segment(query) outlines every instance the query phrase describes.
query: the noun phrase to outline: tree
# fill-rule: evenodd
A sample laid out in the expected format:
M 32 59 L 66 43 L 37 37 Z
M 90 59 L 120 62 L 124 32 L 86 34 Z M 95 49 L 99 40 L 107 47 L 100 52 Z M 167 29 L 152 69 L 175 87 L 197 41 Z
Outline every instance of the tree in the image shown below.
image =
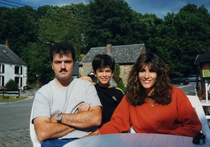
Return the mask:
M 88 6 L 89 17 L 87 18 L 88 26 L 86 33 L 85 31 L 88 41 L 88 48 L 102 46 L 106 46 L 106 44 L 119 45 L 129 44 L 133 43 L 134 38 L 133 37 L 133 31 L 130 24 L 132 22 L 132 18 L 133 12 L 129 6 L 128 3 L 123 0 L 105 0 L 107 1 L 101 0 L 91 0 Z
M 143 14 L 139 21 L 139 24 L 141 28 L 140 35 L 141 33 L 141 39 L 145 45 L 146 46 L 146 50 L 150 50 L 151 51 L 156 52 L 156 37 L 159 37 L 161 33 L 161 26 L 163 22 L 163 20 L 159 18 L 154 14 L 145 14 L 144 16 Z
M 186 76 L 190 75 L 188 74 L 196 73 L 196 71 L 193 71 L 193 66 L 195 59 L 198 54 L 200 54 L 199 46 L 202 46 L 203 48 L 207 48 L 206 44 L 208 44 L 210 35 L 209 27 L 209 22 L 208 18 L 209 18 L 208 10 L 202 6 L 198 8 L 195 4 L 188 4 L 182 8 L 176 16 L 174 23 L 174 25 L 178 33 L 177 35 L 179 42 L 180 52 L 181 52 L 180 56 L 180 60 L 183 64 L 184 67 L 179 70 L 182 73 Z
M 53 7 L 48 10 L 45 16 L 40 19 L 39 24 L 39 40 L 44 43 L 47 42 L 57 43 L 58 42 L 64 42 L 69 43 L 74 47 L 76 54 L 76 58 L 77 60 L 81 60 L 79 54 L 80 56 L 81 51 L 85 48 L 85 43 L 84 34 L 85 24 L 83 19 L 80 15 L 83 11 L 79 9 L 85 9 L 85 5 L 81 3 L 79 4 L 74 4 L 61 7 Z
M 32 42 L 36 40 L 36 24 L 34 23 L 34 19 L 32 15 L 35 14 L 35 10 L 30 7 L 26 6 L 25 7 L 15 8 L 3 8 L 3 10 L 0 15 L 0 21 L 1 19 L 0 28 L 0 37 L 3 44 L 6 40 L 8 40 L 10 47 L 17 55 L 20 55 L 22 51 L 22 49 L 26 44 L 28 42 Z
M 125 94 L 125 89 L 126 91 L 125 86 L 121 77 L 120 76 L 120 68 L 119 64 L 115 64 L 115 68 L 113 77 L 114 77 L 115 82 L 117 83 L 117 88 L 118 86 L 121 90 L 122 88 L 122 90 Z
M 154 52 L 156 52 L 170 67 L 171 75 L 172 77 L 177 76 L 182 76 L 184 75 L 180 72 L 180 68 L 184 68 L 184 64 L 182 60 L 180 59 L 181 57 L 182 52 L 180 50 L 179 41 L 177 35 L 178 33 L 175 27 L 174 26 L 174 22 L 176 15 L 173 13 L 168 13 L 167 16 L 164 17 L 164 22 L 158 27 L 160 27 L 160 31 L 159 35 L 156 35 L 155 40 L 156 40 L 155 44 L 155 48 Z
M 50 54 L 50 46 L 41 42 L 30 43 L 30 41 L 24 49 L 23 48 L 24 60 L 27 62 L 28 66 L 28 83 L 30 84 L 37 83 L 39 77 L 39 81 L 41 85 L 48 83 L 48 82 L 54 78 L 54 74 L 52 68 L 51 69 Z
M 52 8 L 54 7 L 49 5 L 45 5 L 40 7 L 35 11 L 35 12 L 34 18 L 35 22 L 38 22 L 39 20 L 40 19 L 47 13 L 48 9 Z
M 207 9 L 202 6 L 198 8 L 195 4 L 188 4 L 181 9 L 177 14 L 172 13 L 168 13 L 164 18 L 163 24 L 159 26 L 160 32 L 155 35 L 155 41 L 157 42 L 149 43 L 154 45 L 154 48 L 150 48 L 156 53 L 162 58 L 163 58 L 165 62 L 169 64 L 171 71 L 171 77 L 182 76 L 187 76 L 197 72 L 193 68 L 193 66 L 196 56 L 201 53 L 201 47 L 203 51 L 208 51 L 209 39 L 209 25 L 209 19 L 208 21 L 209 15 Z

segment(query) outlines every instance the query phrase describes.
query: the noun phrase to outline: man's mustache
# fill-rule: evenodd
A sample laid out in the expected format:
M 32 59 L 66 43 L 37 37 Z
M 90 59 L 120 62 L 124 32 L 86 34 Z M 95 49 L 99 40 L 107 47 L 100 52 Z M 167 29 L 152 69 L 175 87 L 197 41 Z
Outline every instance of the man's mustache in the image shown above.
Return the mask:
M 61 69 L 59 72 L 65 71 L 66 72 L 68 71 L 65 69 Z

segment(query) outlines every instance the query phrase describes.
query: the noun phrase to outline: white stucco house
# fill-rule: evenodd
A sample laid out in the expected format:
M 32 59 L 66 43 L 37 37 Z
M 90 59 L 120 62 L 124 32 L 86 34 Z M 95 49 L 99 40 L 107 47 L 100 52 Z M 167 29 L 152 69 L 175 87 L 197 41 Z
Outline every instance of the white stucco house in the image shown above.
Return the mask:
M 27 85 L 27 64 L 18 56 L 10 49 L 7 42 L 4 44 L 6 45 L 0 44 L 0 88 L 5 86 L 7 82 L 11 79 L 17 82 L 19 89 L 23 89 L 23 87 Z

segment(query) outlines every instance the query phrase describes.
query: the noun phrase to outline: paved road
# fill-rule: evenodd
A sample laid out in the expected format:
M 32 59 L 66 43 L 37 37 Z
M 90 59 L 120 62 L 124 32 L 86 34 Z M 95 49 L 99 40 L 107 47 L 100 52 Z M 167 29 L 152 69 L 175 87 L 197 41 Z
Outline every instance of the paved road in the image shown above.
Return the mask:
M 29 93 L 23 94 L 22 95 L 26 96 L 27 94 L 28 98 L 22 101 L 10 103 L 0 103 L 0 147 L 32 147 L 32 145 L 29 134 L 29 122 L 31 110 L 34 94 L 37 89 L 34 89 L 29 91 Z
M 175 85 L 173 86 L 178 87 L 182 89 L 185 93 L 185 94 L 190 95 L 194 95 L 195 93 L 196 82 L 191 82 L 187 85 Z M 199 81 L 198 85 L 201 89 L 201 85 Z

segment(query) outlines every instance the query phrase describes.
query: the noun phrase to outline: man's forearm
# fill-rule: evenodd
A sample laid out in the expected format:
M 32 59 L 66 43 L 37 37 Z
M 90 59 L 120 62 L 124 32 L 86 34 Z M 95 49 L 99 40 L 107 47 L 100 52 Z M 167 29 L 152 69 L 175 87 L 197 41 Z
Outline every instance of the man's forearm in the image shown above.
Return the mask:
M 54 125 L 52 130 L 51 128 L 50 131 L 48 134 L 49 134 L 49 138 L 48 139 L 58 138 L 62 137 L 75 130 L 75 128 L 62 124 L 58 123 L 57 124 L 53 123 L 52 124 Z
M 41 141 L 45 141 L 43 140 L 49 139 L 58 138 L 63 136 L 75 130 L 75 128 L 65 125 L 60 123 L 54 122 L 53 123 L 48 121 L 39 119 L 39 121 L 38 118 L 34 120 L 34 124 L 36 133 L 38 138 Z
M 101 115 L 101 108 L 102 107 L 98 106 L 99 107 L 93 110 L 90 109 L 89 111 L 79 113 L 75 114 L 62 114 L 62 118 L 61 123 L 78 128 L 87 128 L 95 126 L 99 126 L 101 123 L 102 116 Z

